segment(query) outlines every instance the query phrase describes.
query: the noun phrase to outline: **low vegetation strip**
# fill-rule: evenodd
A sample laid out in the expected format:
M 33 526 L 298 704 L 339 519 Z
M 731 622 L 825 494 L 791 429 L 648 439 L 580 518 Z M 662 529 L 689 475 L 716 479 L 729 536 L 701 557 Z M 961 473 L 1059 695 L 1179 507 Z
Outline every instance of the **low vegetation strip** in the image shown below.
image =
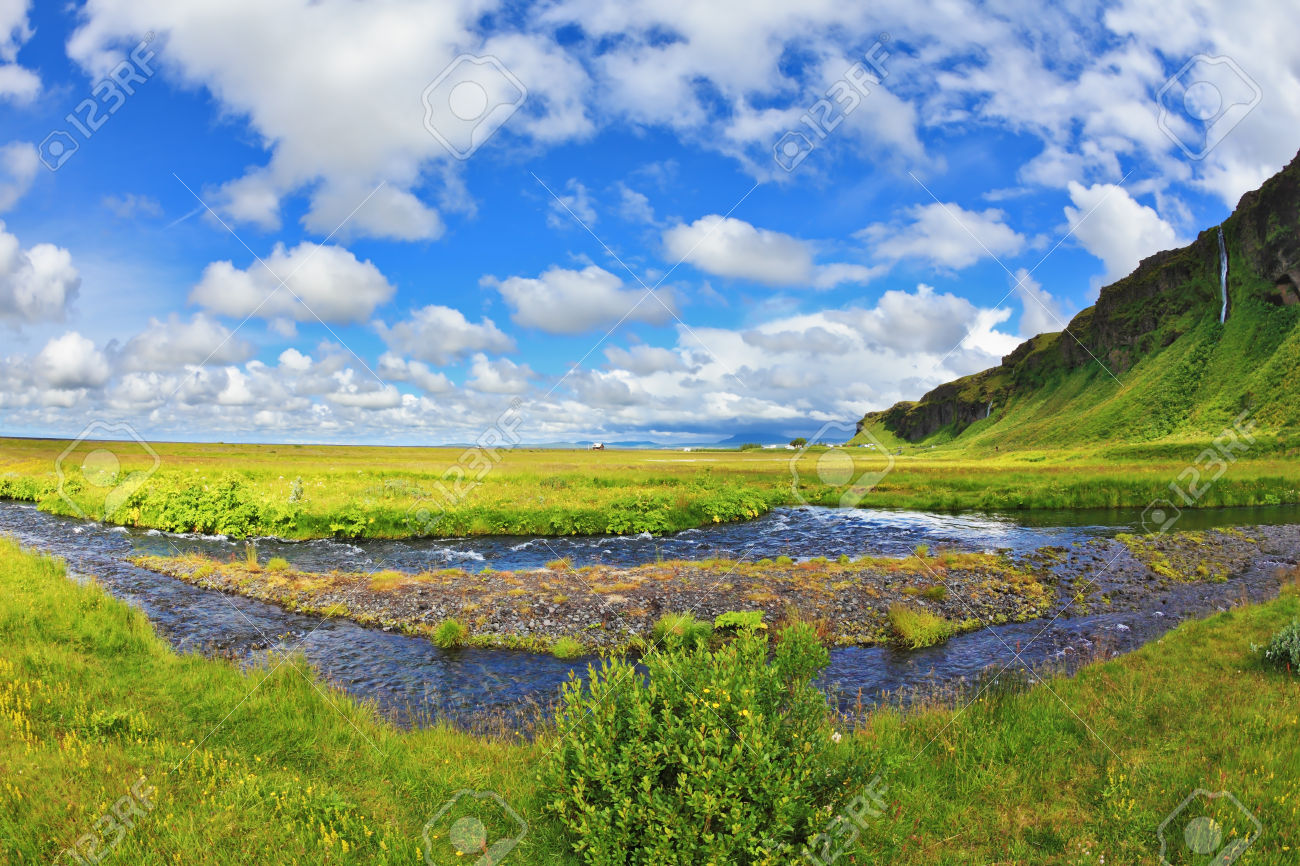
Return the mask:
M 946 444 L 936 449 L 899 442 L 887 455 L 878 449 L 848 448 L 837 453 L 829 480 L 819 471 L 826 449 L 729 451 L 615 451 L 503 450 L 478 460 L 472 473 L 461 463 L 467 452 L 456 449 L 255 445 L 84 443 L 69 452 L 66 442 L 0 438 L 0 496 L 33 502 L 46 511 L 165 531 L 287 538 L 453 536 L 508 534 L 552 536 L 670 531 L 755 518 L 778 506 L 808 504 L 955 510 L 1142 508 L 1169 493 L 1168 486 L 1205 445 L 1179 441 L 1128 447 L 1006 453 Z M 1195 503 L 1198 507 L 1300 503 L 1300 460 L 1285 438 L 1260 435 L 1257 445 Z M 856 485 L 862 478 L 879 479 L 868 491 Z
M 1300 678 L 1259 651 L 1300 616 L 1300 589 L 1292 572 L 1279 598 L 1183 625 L 1135 653 L 1026 690 L 1007 688 L 1010 671 L 972 702 L 875 711 L 855 729 L 834 726 L 801 690 L 797 710 L 780 680 L 756 668 L 767 656 L 738 645 L 722 661 L 701 648 L 663 657 L 645 682 L 631 675 L 605 681 L 611 704 L 630 711 L 669 696 L 675 711 L 651 726 L 619 711 L 583 727 L 589 692 L 570 689 L 560 721 L 527 744 L 473 736 L 442 728 L 401 731 L 324 683 L 293 658 L 246 672 L 222 661 L 172 653 L 140 613 L 91 585 L 69 581 L 61 564 L 0 544 L 0 860 L 10 863 L 75 863 L 90 852 L 143 866 L 176 863 L 420 863 L 426 845 L 450 862 L 457 818 L 474 809 L 501 864 L 639 863 L 627 839 L 652 838 L 669 856 L 711 845 L 736 864 L 785 864 L 803 843 L 824 862 L 922 864 L 996 862 L 1080 864 L 1158 862 L 1162 824 L 1176 845 L 1198 814 L 1194 791 L 1230 791 L 1262 829 L 1242 861 L 1261 866 L 1293 864 L 1300 840 Z M 678 754 L 684 761 L 659 768 L 682 776 L 687 788 L 659 783 L 654 800 L 637 797 L 617 817 L 600 797 L 604 780 L 637 786 L 637 755 Z M 713 820 L 721 802 L 740 801 L 745 816 L 772 814 L 789 797 L 778 838 L 745 821 Z M 692 827 L 661 824 L 673 796 L 688 796 L 700 819 Z M 785 675 L 799 679 L 819 663 L 811 646 L 791 645 Z M 736 732 L 780 752 L 780 774 L 738 744 Z M 1192 862 L 1179 847 L 1171 863 Z
M 668 561 L 627 568 L 573 565 L 561 559 L 540 570 L 508 571 L 446 569 L 415 574 L 397 571 L 312 573 L 295 570 L 282 560 L 261 564 L 252 545 L 248 556 L 223 562 L 199 555 L 135 557 L 135 564 L 204 587 L 269 601 L 292 610 L 332 616 L 427 637 L 439 645 L 517 648 L 568 656 L 656 643 L 655 625 L 665 617 L 688 612 L 704 621 L 749 612 L 770 623 L 793 619 L 823 622 L 827 641 L 839 645 L 868 645 L 890 642 L 913 649 L 934 645 L 953 635 L 987 626 L 1048 616 L 1086 614 L 1098 602 L 1111 611 L 1143 609 L 1157 603 L 1168 585 L 1203 581 L 1219 583 L 1246 572 L 1261 555 L 1300 555 L 1300 535 L 1286 527 L 1179 533 L 1145 539 L 1125 535 L 1116 541 L 1099 540 L 1023 555 L 918 550 L 906 557 L 871 556 L 809 559 Z
M 309 573 L 250 564 L 248 557 L 225 563 L 197 555 L 135 558 L 136 564 L 202 586 L 270 601 L 294 610 L 335 616 L 430 637 L 441 645 L 463 644 L 553 651 L 560 640 L 571 655 L 575 644 L 590 652 L 633 646 L 652 639 L 653 625 L 666 615 L 688 611 L 709 622 L 728 613 L 753 612 L 772 623 L 787 617 L 825 621 L 830 642 L 859 646 L 893 639 L 888 609 L 906 599 L 948 625 L 944 636 L 994 623 L 1025 620 L 1045 614 L 1053 597 L 1052 579 L 1043 569 L 996 554 L 919 552 L 911 556 L 820 559 L 796 562 L 787 557 L 756 561 L 669 561 L 630 568 L 574 567 L 562 559 L 541 570 L 468 572 L 454 568 L 417 574 L 392 571 L 373 573 Z

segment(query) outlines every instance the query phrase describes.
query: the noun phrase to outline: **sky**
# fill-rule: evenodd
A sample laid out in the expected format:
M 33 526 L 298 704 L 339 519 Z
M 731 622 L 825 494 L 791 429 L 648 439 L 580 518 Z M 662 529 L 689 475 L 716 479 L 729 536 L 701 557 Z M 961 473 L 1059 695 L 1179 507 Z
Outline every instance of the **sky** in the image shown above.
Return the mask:
M 478 0 L 91 0 L 82 4 L 0 0 L 0 434 L 202 440 L 430 444 L 474 442 L 508 415 L 522 442 L 611 441 L 700 442 L 747 434 L 848 436 L 861 415 L 996 364 L 1026 337 L 1058 329 L 1148 254 L 1184 244 L 1228 215 L 1241 195 L 1284 167 L 1300 147 L 1300 55 L 1293 50 L 1294 14 L 1275 0 L 1070 2 L 932 0 L 687 2 L 683 0 L 558 0 L 537 4 Z

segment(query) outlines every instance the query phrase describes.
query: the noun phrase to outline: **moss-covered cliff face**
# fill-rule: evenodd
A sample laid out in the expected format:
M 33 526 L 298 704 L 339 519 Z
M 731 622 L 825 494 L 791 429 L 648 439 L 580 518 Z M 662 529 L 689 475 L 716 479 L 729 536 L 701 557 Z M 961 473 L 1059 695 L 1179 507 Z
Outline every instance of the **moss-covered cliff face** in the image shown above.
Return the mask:
M 997 367 L 941 385 L 914 402 L 899 403 L 885 411 L 868 413 L 857 426 L 884 431 L 911 442 L 957 438 L 1026 446 L 1064 444 L 1081 441 L 1143 441 L 1168 435 L 1218 430 L 1226 419 L 1248 408 L 1260 424 L 1279 429 L 1300 425 L 1300 241 L 1300 154 L 1284 170 L 1244 197 L 1222 227 L 1230 263 L 1228 323 L 1221 325 L 1219 226 L 1204 230 L 1188 247 L 1158 253 L 1141 262 L 1132 274 L 1102 289 L 1096 304 L 1078 313 L 1063 333 L 1040 335 L 1022 344 Z

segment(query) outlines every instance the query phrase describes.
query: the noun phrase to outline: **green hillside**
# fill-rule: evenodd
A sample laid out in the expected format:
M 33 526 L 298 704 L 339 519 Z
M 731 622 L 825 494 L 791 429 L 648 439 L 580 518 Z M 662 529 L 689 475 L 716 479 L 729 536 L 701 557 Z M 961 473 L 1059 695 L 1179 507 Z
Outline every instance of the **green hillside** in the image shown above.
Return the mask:
M 977 450 L 1190 440 L 1218 434 L 1246 412 L 1270 446 L 1285 443 L 1289 432 L 1300 426 L 1300 237 L 1300 162 L 1300 158 L 1246 197 L 1222 226 L 1229 263 L 1229 319 L 1221 325 L 1219 227 L 1207 229 L 1190 246 L 1149 257 L 1129 276 L 1103 289 L 1096 304 L 1078 313 L 1064 332 L 1039 335 L 1021 345 L 999 366 L 937 387 L 920 399 L 866 415 L 858 425 L 889 444 L 896 440 L 935 445 L 950 443 Z

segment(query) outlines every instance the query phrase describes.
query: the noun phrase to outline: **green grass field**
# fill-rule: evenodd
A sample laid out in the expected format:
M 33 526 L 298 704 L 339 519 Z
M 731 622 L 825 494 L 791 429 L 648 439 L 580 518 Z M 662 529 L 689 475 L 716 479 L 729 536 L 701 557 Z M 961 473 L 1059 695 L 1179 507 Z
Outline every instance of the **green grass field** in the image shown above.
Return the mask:
M 440 448 L 266 445 L 82 443 L 65 456 L 66 442 L 4 438 L 0 443 L 0 495 L 37 502 L 44 510 L 163 530 L 290 537 L 383 537 L 501 534 L 549 535 L 658 532 L 754 518 L 777 506 L 803 503 L 945 510 L 1132 508 L 1136 514 L 1155 498 L 1173 498 L 1170 489 L 1208 443 L 1187 439 L 1148 445 L 1055 451 L 973 452 L 950 445 L 936 448 L 905 446 L 899 456 L 866 449 L 715 451 L 568 451 L 521 449 L 490 452 Z M 1257 446 L 1206 487 L 1196 506 L 1300 503 L 1300 462 L 1285 441 L 1261 434 Z
M 25 553 L 0 540 L 0 862 L 76 864 L 69 847 L 106 854 L 104 862 L 140 864 L 419 863 L 425 826 L 460 790 L 493 791 L 528 827 L 504 864 L 570 863 L 569 840 L 544 807 L 557 793 L 540 787 L 539 770 L 557 735 L 544 729 L 534 743 L 475 737 L 445 729 L 397 731 L 376 718 L 372 710 L 315 681 L 300 659 L 244 673 L 224 662 L 173 654 L 139 613 L 93 586 L 70 582 L 59 562 Z M 1300 590 L 1289 584 L 1279 599 L 1186 624 L 1139 651 L 1023 692 L 998 688 L 958 712 L 942 705 L 908 713 L 877 712 L 836 748 L 880 775 L 880 808 L 855 809 L 814 842 L 818 857 L 834 863 L 1157 863 L 1159 826 L 1194 790 L 1229 791 L 1260 821 L 1263 831 L 1238 864 L 1294 864 L 1300 836 L 1300 677 L 1264 666 L 1250 648 L 1300 615 Z M 514 817 L 487 797 L 472 807 L 494 837 L 518 832 Z M 1208 862 L 1187 857 L 1182 834 L 1193 811 L 1171 825 L 1172 863 Z M 1215 800 L 1226 843 L 1251 825 Z M 473 862 L 447 854 L 447 828 L 434 824 L 435 862 Z

